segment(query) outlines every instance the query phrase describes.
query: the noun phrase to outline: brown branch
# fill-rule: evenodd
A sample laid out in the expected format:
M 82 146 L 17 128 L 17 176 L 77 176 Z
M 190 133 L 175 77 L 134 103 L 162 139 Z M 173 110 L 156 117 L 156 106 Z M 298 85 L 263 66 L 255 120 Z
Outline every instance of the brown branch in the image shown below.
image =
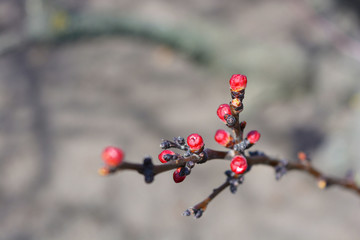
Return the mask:
M 197 218 L 201 217 L 210 202 L 226 188 L 229 187 L 232 193 L 236 192 L 238 185 L 242 183 L 244 179 L 244 175 L 250 171 L 253 165 L 266 165 L 274 168 L 277 180 L 281 178 L 287 171 L 294 170 L 302 171 L 314 177 L 318 180 L 318 187 L 322 189 L 336 185 L 355 192 L 360 195 L 360 188 L 351 177 L 340 178 L 327 176 L 312 166 L 305 153 L 298 153 L 299 162 L 289 162 L 281 159 L 271 158 L 260 152 L 250 152 L 248 157 L 244 152 L 251 147 L 259 140 L 260 134 L 256 137 L 252 134 L 248 135 L 244 140 L 243 136 L 243 132 L 246 125 L 245 121 L 239 122 L 239 114 L 243 109 L 242 101 L 245 93 L 245 89 L 236 92 L 231 90 L 232 101 L 230 103 L 231 116 L 228 112 L 222 116 L 218 111 L 219 118 L 226 121 L 226 125 L 234 131 L 234 142 L 230 145 L 224 146 L 233 149 L 228 151 L 218 151 L 210 149 L 206 149 L 202 150 L 203 146 L 194 153 L 182 137 L 174 138 L 174 142 L 164 140 L 159 146 L 164 149 L 177 148 L 187 152 L 183 156 L 176 154 L 169 154 L 172 160 L 160 165 L 153 165 L 152 161 L 150 157 L 145 158 L 143 164 L 137 164 L 125 162 L 114 168 L 108 169 L 104 168 L 99 172 L 104 175 L 122 170 L 136 170 L 138 173 L 143 174 L 147 183 L 151 183 L 157 174 L 174 169 L 181 168 L 179 173 L 181 178 L 191 173 L 191 168 L 197 163 L 204 163 L 209 160 L 218 159 L 227 159 L 228 155 L 231 156 L 241 155 L 246 157 L 242 163 L 246 166 L 243 171 L 238 171 L 233 169 L 237 162 L 233 158 L 231 165 L 232 169 L 225 172 L 227 178 L 225 182 L 217 188 L 205 199 L 191 208 L 187 209 L 183 214 L 187 216 L 193 215 Z
M 233 127 L 229 127 L 233 130 L 235 141 L 236 144 L 242 141 L 243 139 L 243 130 L 240 126 L 239 115 L 240 112 L 236 111 L 233 105 L 230 102 L 230 107 L 232 114 L 232 116 L 234 116 L 236 121 Z
M 185 166 L 187 162 L 191 161 L 195 163 L 202 163 L 206 161 L 217 159 L 224 159 L 229 152 L 225 151 L 220 151 L 214 150 L 207 148 L 202 152 L 198 154 L 194 154 L 188 157 L 181 157 L 176 160 L 172 160 L 166 163 L 157 165 L 153 165 L 153 171 L 152 169 L 154 175 L 174 169 Z M 109 173 L 112 174 L 118 171 L 123 170 L 134 170 L 141 174 L 145 173 L 144 172 L 144 164 L 133 163 L 125 161 L 120 165 L 114 168 L 110 168 L 104 173 L 102 168 L 100 174 L 105 175 Z
M 232 115 L 235 117 L 236 121 L 235 125 L 233 126 L 233 130 L 235 135 L 236 143 L 241 143 L 239 142 L 243 141 L 243 133 L 244 127 L 242 127 L 239 119 L 239 115 L 243 110 L 244 108 L 243 101 L 245 93 L 245 89 L 242 90 L 238 92 L 234 91 L 230 88 L 230 91 L 232 100 L 230 103 L 230 107 Z
M 310 164 L 305 164 L 301 162 L 288 162 L 287 161 L 285 165 L 283 160 L 272 158 L 266 155 L 259 155 L 255 156 L 246 156 L 248 163 L 249 167 L 256 165 L 265 165 L 270 166 L 275 168 L 283 166 L 287 171 L 294 170 L 302 171 L 307 173 L 315 178 L 319 181 L 322 181 L 319 187 L 323 188 L 333 186 L 335 185 L 351 190 L 360 195 L 360 188 L 352 179 L 334 177 L 328 176 L 317 169 Z M 223 151 L 218 151 L 207 148 L 202 153 L 198 154 L 194 154 L 188 157 L 181 157 L 176 160 L 172 160 L 167 163 L 153 166 L 153 172 L 154 176 L 161 173 L 174 169 L 185 166 L 187 162 L 191 161 L 195 163 L 200 163 L 204 161 L 219 159 L 225 159 L 229 152 Z M 114 173 L 121 170 L 134 170 L 142 174 L 144 173 L 144 165 L 124 161 L 120 166 L 113 168 L 108 169 L 108 173 Z
M 346 189 L 351 190 L 360 195 L 360 189 L 352 179 L 331 177 L 326 175 L 315 168 L 308 161 L 296 162 L 287 162 L 282 160 L 271 158 L 265 155 L 260 155 L 258 156 L 253 156 L 247 157 L 247 159 L 250 169 L 252 165 L 261 165 L 259 164 L 270 166 L 276 169 L 280 167 L 281 168 L 285 169 L 285 172 L 282 172 L 281 176 L 286 173 L 286 170 L 296 170 L 306 172 L 314 177 L 318 180 L 318 186 L 322 189 L 332 186 L 337 185 Z M 219 194 L 226 188 L 230 186 L 231 179 L 238 180 L 242 175 L 235 175 L 228 178 L 222 185 L 215 189 L 213 191 L 209 196 L 199 203 L 193 207 L 186 210 L 182 215 L 188 216 L 193 215 L 197 218 L 201 217 L 203 213 L 206 209 L 209 203 Z
M 351 190 L 360 195 L 360 187 L 357 186 L 354 180 L 347 178 L 340 178 L 327 176 L 311 165 L 309 161 L 305 160 L 297 162 L 289 162 L 267 156 L 263 154 L 259 154 L 255 156 L 247 156 L 248 167 L 248 171 L 241 175 L 239 175 L 232 173 L 234 175 L 229 175 L 226 181 L 212 192 L 208 197 L 193 207 L 186 210 L 183 215 L 188 216 L 193 215 L 197 218 L 201 217 L 210 202 L 226 188 L 232 186 L 230 189 L 232 193 L 235 193 L 237 187 L 235 185 L 235 191 L 232 190 L 233 185 L 237 180 L 237 184 L 242 183 L 242 176 L 248 172 L 253 165 L 266 165 L 274 168 L 276 172 L 276 178 L 278 179 L 288 171 L 293 170 L 304 171 L 318 180 L 318 186 L 322 189 L 336 185 Z M 218 151 L 206 148 L 200 154 L 194 154 L 188 157 L 184 157 L 180 156 L 180 158 L 176 160 L 172 160 L 164 164 L 156 165 L 151 165 L 151 179 L 157 174 L 181 167 L 185 166 L 187 162 L 191 161 L 194 163 L 203 163 L 209 160 L 220 159 L 225 160 L 227 155 L 232 151 Z M 152 181 L 147 181 L 147 173 L 146 164 L 137 164 L 128 162 L 124 162 L 116 168 L 109 169 L 105 176 L 109 173 L 114 173 L 121 170 L 135 170 L 139 173 L 145 175 L 145 181 L 150 183 Z
M 195 218 L 200 218 L 210 202 L 219 194 L 225 189 L 230 186 L 230 182 L 227 180 L 221 185 L 217 188 L 215 188 L 211 194 L 205 199 L 193 207 L 186 210 L 183 214 L 185 216 L 190 216 L 191 214 L 195 216 Z
M 288 170 L 297 170 L 305 172 L 317 179 L 318 181 L 322 181 L 324 183 L 323 187 L 319 186 L 321 188 L 333 186 L 335 185 L 351 190 L 360 195 L 360 187 L 356 185 L 355 181 L 344 178 L 331 177 L 326 175 L 315 168 L 310 164 L 306 164 L 298 162 L 288 162 L 284 167 Z M 248 165 L 256 165 L 260 164 L 275 167 L 280 166 L 284 162 L 281 160 L 269 157 L 265 155 L 261 155 L 259 156 L 247 157 Z

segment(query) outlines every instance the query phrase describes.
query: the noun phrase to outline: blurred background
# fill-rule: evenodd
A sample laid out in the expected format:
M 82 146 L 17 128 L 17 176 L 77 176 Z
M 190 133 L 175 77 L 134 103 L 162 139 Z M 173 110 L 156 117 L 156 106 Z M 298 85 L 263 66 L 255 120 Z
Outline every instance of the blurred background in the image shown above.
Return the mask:
M 202 200 L 226 179 L 223 172 L 229 168 L 227 161 L 214 161 L 194 168 L 193 173 L 181 184 L 174 184 L 171 172 L 159 175 L 152 184 L 146 186 L 142 176 L 132 172 L 123 172 L 110 177 L 99 177 L 96 170 L 102 166 L 100 155 L 105 146 L 114 145 L 123 148 L 129 161 L 141 162 L 144 156 L 151 155 L 156 163 L 161 138 L 170 139 L 196 132 L 204 137 L 206 146 L 221 150 L 213 139 L 214 131 L 225 126 L 216 117 L 217 106 L 230 100 L 228 81 L 233 73 L 242 73 L 249 77 L 241 119 L 248 122 L 247 130 L 258 129 L 263 137 L 255 147 L 275 157 L 293 160 L 300 149 L 311 154 L 314 165 L 330 175 L 341 177 L 350 169 L 360 171 L 360 154 L 358 150 L 360 135 L 360 21 L 360 3 L 349 0 L 241 0 L 144 1 L 136 0 L 0 0 L 0 239 L 14 240 L 99 239 L 228 239 L 240 237 L 244 239 L 358 239 L 360 218 L 359 195 L 336 187 L 323 191 L 317 188 L 315 178 L 293 171 L 276 183 L 274 170 L 268 167 L 254 167 L 235 196 L 226 190 L 212 202 L 200 220 L 181 216 L 183 211 Z M 359 183 L 359 174 L 354 177 Z

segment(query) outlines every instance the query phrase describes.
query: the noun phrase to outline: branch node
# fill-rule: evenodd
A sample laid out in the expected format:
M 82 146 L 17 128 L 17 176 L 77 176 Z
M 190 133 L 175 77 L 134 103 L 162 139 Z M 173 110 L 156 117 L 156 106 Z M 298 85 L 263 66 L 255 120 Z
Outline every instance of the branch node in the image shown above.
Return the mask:
M 247 149 L 253 145 L 246 139 L 245 139 L 239 143 L 235 145 L 234 146 L 234 150 L 242 153 Z
M 311 163 L 310 165 L 310 158 L 308 154 L 304 152 L 298 152 L 298 155 L 297 156 L 300 161 L 300 163 L 307 167 L 310 167 Z
M 280 160 L 278 165 L 275 168 L 276 180 L 280 180 L 287 172 L 287 169 L 288 161 L 284 160 Z
M 184 216 L 188 216 L 195 215 L 193 216 L 197 219 L 201 217 L 204 211 L 202 209 L 190 208 L 186 210 L 185 210 L 182 215 Z
M 146 157 L 144 160 L 143 164 L 143 168 L 142 172 L 144 176 L 145 180 L 146 183 L 150 183 L 153 182 L 154 178 L 154 170 L 153 172 L 154 166 L 152 162 L 152 159 L 150 157 Z
M 234 127 L 237 122 L 236 118 L 234 116 L 227 114 L 225 114 L 224 118 L 226 121 L 226 125 L 231 128 Z
M 320 177 L 318 180 L 317 184 L 318 188 L 323 189 L 325 189 L 330 186 L 330 185 L 324 177 Z
M 199 154 L 199 155 L 202 160 L 197 163 L 200 164 L 205 163 L 208 159 L 208 155 L 206 151 L 204 151 Z
M 245 93 L 245 89 L 244 89 L 240 91 L 231 91 L 231 98 L 233 99 L 237 98 L 242 102 L 244 98 Z
M 186 164 L 187 167 L 191 169 L 195 166 L 195 163 L 192 161 L 188 161 Z
M 178 137 L 174 137 L 174 139 L 175 143 L 176 143 L 181 146 L 184 145 L 185 145 L 185 139 L 183 137 L 179 136 Z
M 165 149 L 167 149 L 171 147 L 171 142 L 167 140 L 164 140 L 164 138 L 160 144 L 160 148 Z
M 227 180 L 226 180 L 230 185 L 230 192 L 233 194 L 235 194 L 237 190 L 237 187 L 244 182 L 244 176 L 243 174 L 237 175 L 239 174 L 236 174 L 230 170 L 226 170 L 228 171 L 225 171 L 225 175 L 227 176 Z M 215 188 L 214 192 L 216 190 Z

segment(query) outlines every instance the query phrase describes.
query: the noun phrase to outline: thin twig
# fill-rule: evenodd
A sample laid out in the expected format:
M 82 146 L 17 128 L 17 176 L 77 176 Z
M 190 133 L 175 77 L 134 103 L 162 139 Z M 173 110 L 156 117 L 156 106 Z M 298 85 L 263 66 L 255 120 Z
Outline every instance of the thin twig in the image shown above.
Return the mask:
M 270 166 L 275 168 L 279 166 L 282 166 L 286 168 L 286 170 L 297 170 L 305 172 L 313 176 L 324 183 L 324 185 L 318 185 L 323 188 L 332 186 L 337 185 L 346 189 L 351 190 L 360 195 L 360 189 L 353 180 L 345 178 L 341 178 L 331 177 L 327 176 L 309 164 L 306 164 L 298 162 L 288 162 L 284 163 L 284 160 L 282 160 L 271 158 L 265 155 L 261 155 L 259 156 L 247 157 L 247 159 L 249 166 L 256 165 L 265 165 Z M 209 203 L 219 194 L 226 188 L 230 186 L 230 182 L 228 178 L 222 185 L 215 189 L 213 191 L 209 196 L 202 201 L 191 208 L 187 209 L 184 213 L 184 215 L 189 216 L 192 214 L 197 218 L 201 217 L 203 213 L 206 209 Z
M 300 162 L 288 162 L 284 166 L 288 171 L 292 170 L 296 170 L 305 172 L 312 176 L 318 180 L 325 181 L 327 187 L 333 186 L 335 185 L 351 190 L 360 195 L 360 187 L 353 181 L 346 178 L 340 178 L 328 176 L 312 166 L 311 164 L 304 164 Z M 192 161 L 196 163 L 203 161 L 206 156 L 206 161 L 218 159 L 225 159 L 230 152 L 218 151 L 207 148 L 203 152 L 199 154 L 195 154 L 188 157 L 182 157 L 177 160 L 172 160 L 164 164 L 154 165 L 153 170 L 154 175 L 174 169 L 185 166 L 186 162 Z M 249 166 L 258 165 L 265 165 L 270 166 L 275 168 L 283 163 L 284 161 L 276 158 L 272 158 L 266 155 L 259 155 L 257 156 L 247 156 L 247 161 Z M 143 164 L 132 163 L 124 161 L 121 165 L 115 168 L 109 169 L 109 173 L 114 173 L 121 170 L 134 170 L 142 174 L 143 172 Z
M 215 188 L 211 194 L 205 199 L 199 203 L 194 206 L 195 207 L 190 208 L 184 212 L 185 213 L 183 214 L 188 216 L 192 214 L 197 218 L 201 217 L 202 214 L 206 209 L 209 203 L 218 195 L 225 189 L 230 186 L 230 184 L 228 180 L 221 185 L 217 188 Z
M 188 157 L 180 157 L 180 158 L 176 160 L 172 160 L 166 163 L 153 166 L 153 171 L 154 175 L 174 169 L 185 166 L 187 162 L 191 161 L 195 163 L 199 163 L 203 161 L 207 161 L 217 159 L 225 159 L 226 155 L 230 152 L 222 151 L 218 151 L 210 149 L 206 148 L 208 149 L 204 149 L 202 153 L 198 154 L 194 154 Z M 134 170 L 140 173 L 141 175 L 143 172 L 143 164 L 132 163 L 130 162 L 124 161 L 122 164 L 114 168 L 109 168 L 109 173 L 114 173 L 121 170 Z
M 326 183 L 325 187 L 329 187 L 335 185 L 351 190 L 360 195 L 360 187 L 356 185 L 354 181 L 344 178 L 331 177 L 326 175 L 314 167 L 310 164 L 305 164 L 298 162 L 288 162 L 286 166 L 285 166 L 287 170 L 297 170 L 305 172 L 317 179 L 325 182 Z M 256 165 L 260 164 L 274 167 L 278 166 L 284 161 L 277 159 L 264 155 L 259 156 L 247 157 L 248 165 Z

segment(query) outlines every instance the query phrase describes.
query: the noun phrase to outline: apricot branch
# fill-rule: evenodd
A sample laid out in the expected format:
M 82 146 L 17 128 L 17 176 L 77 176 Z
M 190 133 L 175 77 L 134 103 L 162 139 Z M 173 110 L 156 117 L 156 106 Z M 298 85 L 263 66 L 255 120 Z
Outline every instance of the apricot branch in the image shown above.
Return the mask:
M 178 156 L 176 160 L 170 160 L 164 164 L 158 165 L 154 165 L 152 170 L 154 176 L 160 173 L 186 166 L 186 164 L 193 162 L 194 164 L 199 163 L 203 163 L 210 160 L 219 159 L 224 159 L 228 153 L 228 152 L 212 150 L 213 149 L 205 149 L 200 153 L 191 155 L 187 157 L 182 156 Z M 105 161 L 106 166 L 100 169 L 99 170 L 99 174 L 104 176 L 106 175 L 113 174 L 119 171 L 124 170 L 134 170 L 139 173 L 144 175 L 144 169 L 146 168 L 143 164 L 139 164 L 123 161 L 117 166 L 112 166 Z M 104 153 L 110 149 L 117 148 L 113 147 L 109 147 L 104 150 Z M 163 161 L 163 154 L 159 154 L 160 161 Z M 148 157 L 144 159 L 149 159 Z M 111 160 L 110 162 L 115 160 Z M 166 151 L 168 150 L 163 150 Z M 169 155 L 171 154 L 166 154 Z
M 210 202 L 212 200 L 225 189 L 229 186 L 230 186 L 230 182 L 228 181 L 226 181 L 226 182 L 219 186 L 218 188 L 214 189 L 212 193 L 205 199 L 199 203 L 195 205 L 195 206 L 184 211 L 183 215 L 186 216 L 194 215 L 196 219 L 197 218 L 200 218 Z
M 317 179 L 319 188 L 324 189 L 336 185 L 342 187 L 346 189 L 351 190 L 360 195 L 360 188 L 355 182 L 353 178 L 340 178 L 332 177 L 328 176 L 320 171 L 314 167 L 310 163 L 298 162 L 288 162 L 284 167 L 288 170 L 296 170 L 305 172 Z M 263 154 L 261 155 L 253 156 L 247 158 L 249 165 L 266 165 L 271 166 L 275 168 L 281 166 L 282 161 L 277 159 L 271 158 Z
M 217 130 L 214 137 L 216 142 L 227 149 L 227 151 L 221 151 L 205 148 L 205 144 L 203 139 L 199 134 L 195 133 L 189 135 L 186 140 L 182 137 L 175 137 L 173 141 L 163 140 L 159 146 L 164 150 L 157 156 L 161 164 L 154 165 L 151 157 L 145 157 L 142 164 L 132 163 L 124 160 L 124 154 L 121 149 L 114 147 L 107 147 L 103 152 L 102 156 L 105 166 L 99 170 L 100 175 L 110 175 L 123 170 L 131 170 L 136 171 L 144 176 L 146 183 L 151 183 L 156 175 L 165 172 L 176 169 L 173 173 L 173 179 L 175 183 L 179 183 L 183 181 L 191 174 L 191 170 L 198 164 L 202 164 L 215 159 L 230 161 L 230 170 L 225 172 L 227 177 L 224 183 L 214 190 L 209 196 L 199 203 L 185 211 L 183 215 L 188 216 L 193 215 L 197 218 L 201 217 L 206 209 L 209 203 L 225 189 L 229 186 L 231 193 L 235 193 L 239 185 L 243 183 L 245 175 L 251 170 L 253 165 L 266 165 L 274 168 L 277 181 L 289 171 L 294 170 L 302 171 L 316 178 L 319 188 L 323 189 L 336 185 L 355 192 L 360 195 L 360 189 L 357 185 L 352 177 L 339 178 L 327 176 L 312 166 L 312 165 L 305 153 L 298 153 L 298 161 L 288 161 L 281 159 L 272 158 L 259 151 L 245 152 L 259 141 L 261 136 L 259 132 L 255 130 L 249 131 L 244 139 L 244 130 L 247 122 L 239 120 L 239 115 L 244 109 L 243 102 L 247 80 L 246 75 L 236 74 L 230 78 L 230 84 L 231 100 L 229 104 L 221 104 L 217 110 L 217 116 L 226 126 L 232 130 L 233 135 L 222 129 Z M 184 152 L 183 154 L 175 153 L 169 149 L 177 149 Z

